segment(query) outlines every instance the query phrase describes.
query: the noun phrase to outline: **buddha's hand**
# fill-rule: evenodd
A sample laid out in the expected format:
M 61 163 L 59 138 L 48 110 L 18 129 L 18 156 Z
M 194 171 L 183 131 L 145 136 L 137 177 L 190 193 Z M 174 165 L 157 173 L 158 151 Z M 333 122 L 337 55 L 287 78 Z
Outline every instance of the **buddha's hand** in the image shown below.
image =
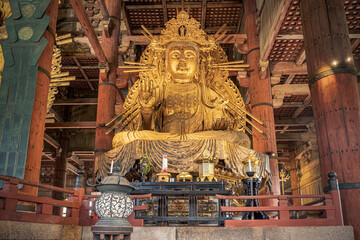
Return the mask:
M 139 97 L 141 108 L 144 113 L 151 113 L 154 105 L 155 103 L 155 90 L 153 86 L 153 81 L 149 80 L 143 80 L 140 85 L 140 92 Z
M 213 129 L 216 130 L 226 130 L 230 124 L 230 119 L 222 117 L 223 118 L 217 118 L 213 124 Z

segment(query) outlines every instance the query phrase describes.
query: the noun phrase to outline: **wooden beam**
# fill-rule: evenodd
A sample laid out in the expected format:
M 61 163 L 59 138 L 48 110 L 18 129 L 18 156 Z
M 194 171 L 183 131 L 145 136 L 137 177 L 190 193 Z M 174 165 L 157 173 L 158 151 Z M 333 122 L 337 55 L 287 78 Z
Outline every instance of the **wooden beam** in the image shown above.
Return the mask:
M 76 155 L 72 155 L 71 157 L 66 160 L 70 160 L 74 162 L 80 166 L 84 166 L 84 161 L 81 159 Z
M 167 0 L 162 0 L 162 4 L 163 14 L 164 23 L 168 22 L 167 6 Z
M 352 51 L 354 51 L 360 44 L 360 38 L 357 38 L 352 44 Z
M 290 33 L 279 33 L 276 38 L 276 39 L 283 40 L 303 40 L 303 35 L 300 33 L 288 34 Z M 360 34 L 349 34 L 349 38 L 352 39 L 356 39 L 360 38 Z
M 284 84 L 291 84 L 291 83 L 295 76 L 294 74 L 290 74 L 290 76 L 289 74 Z
M 270 63 L 270 70 L 273 71 L 282 71 L 284 75 L 288 75 L 292 74 L 297 75 L 303 75 L 308 74 L 307 69 L 307 64 L 297 65 L 293 62 L 278 62 L 276 63 Z
M 305 104 L 302 102 L 287 102 L 283 103 L 282 107 L 304 107 L 302 106 L 308 107 L 313 105 L 309 103 L 310 104 Z
M 45 124 L 45 128 L 48 129 L 95 129 L 96 127 L 96 122 L 94 121 L 85 121 L 81 122 L 63 122 L 49 123 Z
M 207 0 L 202 0 L 201 13 L 201 28 L 204 29 L 205 29 L 206 25 L 205 26 L 206 22 L 206 18 L 207 4 Z
M 149 31 L 150 32 L 155 35 L 158 34 L 160 34 L 163 28 L 151 28 L 153 29 L 148 29 Z M 237 28 L 237 26 L 228 26 L 224 28 L 226 29 L 225 30 L 229 32 L 236 32 Z M 203 30 L 206 32 L 215 32 L 221 27 L 209 27 Z M 135 28 L 137 29 L 132 29 L 132 33 L 135 34 L 142 34 L 143 29 L 141 28 Z
M 207 5 L 208 8 L 240 8 L 244 5 L 241 2 L 237 1 L 222 1 L 221 3 L 217 2 L 209 2 Z M 126 9 L 133 10 L 154 9 L 161 9 L 163 5 L 155 3 L 157 4 L 126 4 Z M 186 6 L 184 7 L 195 8 L 200 8 L 202 7 L 202 3 L 196 2 L 186 2 Z M 170 2 L 168 3 L 167 4 L 167 8 L 177 8 L 181 9 L 182 5 L 181 2 Z
M 241 41 L 245 41 L 247 37 L 246 34 L 226 34 L 224 38 L 218 41 L 218 43 L 223 44 L 234 44 L 238 41 L 243 42 Z M 123 41 L 130 41 L 134 42 L 135 45 L 147 45 L 151 42 L 145 36 L 141 35 L 133 35 L 131 36 L 124 36 L 122 37 Z M 215 29 L 218 30 L 218 28 Z
M 309 140 L 305 138 L 302 135 L 302 133 L 290 133 L 278 134 L 277 132 L 276 138 L 277 142 L 282 141 L 293 141 L 306 142 Z
M 79 69 L 79 67 L 78 66 L 70 65 L 63 65 L 62 68 L 63 71 L 71 69 Z M 82 69 L 99 69 L 99 66 L 81 66 Z M 75 80 L 74 80 L 75 82 L 78 78 Z
M 311 97 L 309 94 L 304 101 L 304 106 L 300 107 L 297 109 L 296 110 L 293 115 L 292 118 L 294 119 L 298 117 L 304 110 L 306 107 L 311 101 Z
M 89 80 L 87 75 L 86 74 L 77 58 L 78 57 L 73 57 L 73 59 L 81 73 L 88 85 L 89 85 L 90 89 L 94 91 L 95 90 L 93 86 Z
M 75 14 L 76 14 L 85 33 L 88 38 L 91 45 L 94 51 L 96 56 L 101 64 L 105 64 L 107 61 L 104 53 L 97 36 L 91 24 L 87 14 L 81 0 L 69 0 L 74 10 Z
M 49 113 L 55 114 L 54 115 L 55 120 L 59 122 L 63 122 L 63 118 L 53 109 L 51 108 L 49 111 Z
M 54 139 L 48 135 L 49 134 L 44 133 L 44 139 L 45 141 L 56 149 L 59 149 L 61 147 L 59 143 Z
M 305 48 L 303 48 L 299 54 L 295 62 L 296 65 L 302 65 L 304 62 L 306 58 Z
M 300 117 L 302 118 L 291 119 L 293 118 L 283 119 L 275 119 L 275 126 L 305 126 L 311 123 L 314 119 L 313 117 Z
M 72 172 L 77 175 L 78 175 L 77 170 L 78 172 L 78 168 L 77 168 L 73 165 L 68 162 L 66 164 L 66 169 Z
M 260 58 L 263 62 L 267 61 L 270 54 L 272 48 L 279 32 L 283 21 L 285 17 L 289 7 L 292 0 L 281 0 L 281 4 L 280 4 L 278 9 L 272 22 L 269 33 L 270 33 L 267 37 L 266 41 L 263 46 L 259 46 L 264 49 L 262 51 L 261 49 L 261 54 Z M 262 12 L 263 15 L 266 12 Z
M 52 104 L 55 105 L 59 106 L 72 105 L 76 106 L 83 105 L 97 105 L 97 103 L 98 99 L 96 98 L 75 98 L 73 99 L 56 99 L 54 103 Z

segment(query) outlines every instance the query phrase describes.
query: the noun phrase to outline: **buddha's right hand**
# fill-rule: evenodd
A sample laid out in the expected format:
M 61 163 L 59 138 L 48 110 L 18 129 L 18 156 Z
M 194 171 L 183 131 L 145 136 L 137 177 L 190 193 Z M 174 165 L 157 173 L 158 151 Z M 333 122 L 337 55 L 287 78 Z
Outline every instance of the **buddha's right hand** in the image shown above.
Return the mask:
M 139 97 L 141 108 L 143 113 L 151 113 L 154 105 L 155 103 L 155 90 L 153 86 L 153 81 L 149 80 L 143 80 L 140 85 L 140 92 Z

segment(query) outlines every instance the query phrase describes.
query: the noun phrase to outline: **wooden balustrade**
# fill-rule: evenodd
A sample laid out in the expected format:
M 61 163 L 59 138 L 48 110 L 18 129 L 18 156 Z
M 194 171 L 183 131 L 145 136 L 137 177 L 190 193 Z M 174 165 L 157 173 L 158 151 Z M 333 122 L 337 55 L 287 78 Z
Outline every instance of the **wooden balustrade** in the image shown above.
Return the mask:
M 80 200 L 83 194 L 83 189 L 71 190 L 61 188 L 52 186 L 29 182 L 27 181 L 11 177 L 0 175 L 0 180 L 4 181 L 3 189 L 0 192 L 0 220 L 5 220 L 25 222 L 50 223 L 68 225 L 78 225 L 79 218 Z M 41 197 L 26 195 L 18 192 L 18 184 L 21 184 L 36 187 L 69 194 L 68 201 L 64 201 Z M 35 212 L 25 211 L 18 211 L 17 209 L 19 202 L 35 207 Z M 65 216 L 60 216 L 63 214 L 54 214 L 54 208 L 63 208 L 64 206 L 67 210 Z
M 231 207 L 221 206 L 221 211 L 229 213 L 250 212 L 257 212 L 261 211 L 266 212 L 278 212 L 278 219 L 245 220 L 225 220 L 225 226 L 249 227 L 262 226 L 324 226 L 343 225 L 340 201 L 339 195 L 339 191 L 334 190 L 329 192 L 329 194 L 317 195 L 272 195 L 250 196 L 236 196 L 216 195 L 217 199 L 229 200 L 234 199 L 238 200 L 259 199 L 278 199 L 278 206 L 243 207 Z M 318 198 L 323 200 L 325 204 L 320 206 L 288 206 L 289 200 L 295 198 Z M 324 213 L 321 218 L 315 219 L 290 219 L 290 211 L 323 211 Z
M 68 225 L 92 226 L 99 220 L 94 211 L 95 201 L 101 195 L 84 195 L 84 188 L 74 188 L 74 190 L 70 190 L 52 186 L 28 182 L 24 180 L 6 176 L 0 175 L 0 180 L 4 180 L 4 185 L 0 193 L 0 220 L 5 220 L 25 222 L 48 223 Z M 233 207 L 221 206 L 220 210 L 225 213 L 254 212 L 278 212 L 278 219 L 258 220 L 225 220 L 225 226 L 242 226 L 246 227 L 265 226 L 320 226 L 343 225 L 341 205 L 339 191 L 333 189 L 338 189 L 336 183 L 327 194 L 317 195 L 272 195 L 250 196 L 237 196 L 215 195 L 221 201 L 234 199 L 238 200 L 259 199 L 276 199 L 278 202 L 278 206 L 242 207 Z M 66 193 L 69 195 L 66 201 L 57 200 L 48 198 L 26 195 L 18 192 L 18 184 L 22 184 L 44 189 Z M 128 219 L 133 226 L 143 226 L 143 219 L 138 218 L 138 212 L 147 210 L 148 205 L 139 205 L 139 199 L 146 199 L 151 197 L 151 194 L 143 194 L 141 195 L 129 195 L 135 201 L 134 212 Z M 290 211 L 319 211 L 324 213 L 317 219 L 294 219 L 290 217 Z M 289 206 L 289 200 L 294 198 L 317 198 L 316 203 L 323 201 L 324 205 L 316 206 L 302 205 L 304 206 Z M 28 204 L 35 207 L 35 212 L 17 210 L 19 204 Z M 56 214 L 55 208 L 65 208 L 67 209 L 64 217 L 62 214 Z M 328 183 L 336 181 L 333 177 Z

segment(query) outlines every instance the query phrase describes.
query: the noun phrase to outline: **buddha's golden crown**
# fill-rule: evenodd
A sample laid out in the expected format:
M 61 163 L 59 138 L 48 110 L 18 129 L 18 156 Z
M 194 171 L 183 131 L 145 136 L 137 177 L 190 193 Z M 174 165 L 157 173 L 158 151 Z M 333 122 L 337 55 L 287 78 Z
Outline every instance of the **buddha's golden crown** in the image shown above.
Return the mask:
M 197 44 L 201 48 L 208 48 L 210 49 L 216 47 L 216 45 L 214 37 L 208 35 L 202 30 L 199 22 L 193 18 L 190 18 L 188 13 L 182 9 L 178 14 L 177 17 L 172 19 L 165 24 L 165 28 L 161 31 L 161 35 L 152 39 L 151 43 L 159 47 L 164 47 L 170 43 L 175 42 L 192 42 Z

